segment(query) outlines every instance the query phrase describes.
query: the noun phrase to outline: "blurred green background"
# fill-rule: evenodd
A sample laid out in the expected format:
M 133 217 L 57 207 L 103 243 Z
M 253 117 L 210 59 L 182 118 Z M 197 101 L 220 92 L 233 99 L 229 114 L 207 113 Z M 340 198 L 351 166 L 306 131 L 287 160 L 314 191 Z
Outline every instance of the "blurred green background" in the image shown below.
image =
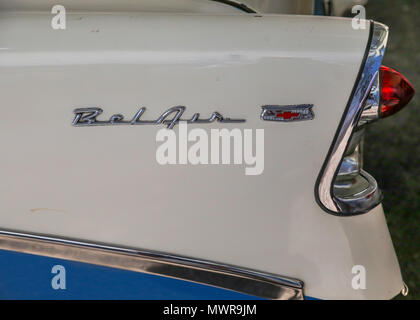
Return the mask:
M 397 114 L 391 117 L 370 125 L 367 129 L 364 152 L 365 156 L 364 166 L 377 180 L 384 194 L 383 204 L 394 245 L 399 259 L 403 277 L 410 290 L 409 295 L 403 299 L 420 299 L 420 169 L 420 63 L 420 0 L 369 0 L 366 9 L 367 18 L 382 22 L 390 27 L 390 37 L 383 64 L 394 68 L 402 73 L 410 80 L 417 92 L 410 104 Z

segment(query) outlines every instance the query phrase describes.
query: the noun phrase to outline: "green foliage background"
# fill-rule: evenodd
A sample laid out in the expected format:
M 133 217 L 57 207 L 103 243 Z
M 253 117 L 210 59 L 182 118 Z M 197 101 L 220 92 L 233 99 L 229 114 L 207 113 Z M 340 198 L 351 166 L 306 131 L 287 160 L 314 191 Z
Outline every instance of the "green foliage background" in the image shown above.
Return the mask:
M 391 234 L 399 260 L 404 280 L 409 287 L 410 292 L 406 299 L 420 299 L 420 169 L 420 146 L 419 142 L 420 132 L 420 0 L 370 0 L 366 7 L 367 17 L 376 21 L 382 22 L 390 27 L 390 36 L 387 50 L 383 64 L 396 69 L 401 72 L 410 80 L 417 92 L 415 96 L 408 106 L 397 114 L 368 126 L 365 142 L 365 169 L 376 178 L 384 194 L 383 204 Z

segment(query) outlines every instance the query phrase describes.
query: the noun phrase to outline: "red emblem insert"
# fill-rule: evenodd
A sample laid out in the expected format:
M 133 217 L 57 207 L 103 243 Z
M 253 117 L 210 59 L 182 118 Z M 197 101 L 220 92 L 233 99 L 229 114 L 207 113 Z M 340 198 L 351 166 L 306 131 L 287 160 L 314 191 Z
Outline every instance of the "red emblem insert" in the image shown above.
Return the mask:
M 292 118 L 298 118 L 300 114 L 299 113 L 295 113 L 287 111 L 288 112 L 284 112 L 278 113 L 276 114 L 276 118 L 282 118 L 288 120 Z

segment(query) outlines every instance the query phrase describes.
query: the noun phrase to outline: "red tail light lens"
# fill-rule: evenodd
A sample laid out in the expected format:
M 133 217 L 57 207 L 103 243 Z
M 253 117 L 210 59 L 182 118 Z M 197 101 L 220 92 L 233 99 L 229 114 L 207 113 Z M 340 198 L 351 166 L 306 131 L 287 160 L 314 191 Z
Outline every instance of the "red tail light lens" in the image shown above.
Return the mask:
M 403 108 L 411 100 L 414 95 L 415 91 L 412 85 L 402 74 L 395 70 L 391 68 L 385 66 L 381 66 L 382 86 L 382 98 L 380 110 L 380 117 L 382 118 L 390 116 L 394 114 Z

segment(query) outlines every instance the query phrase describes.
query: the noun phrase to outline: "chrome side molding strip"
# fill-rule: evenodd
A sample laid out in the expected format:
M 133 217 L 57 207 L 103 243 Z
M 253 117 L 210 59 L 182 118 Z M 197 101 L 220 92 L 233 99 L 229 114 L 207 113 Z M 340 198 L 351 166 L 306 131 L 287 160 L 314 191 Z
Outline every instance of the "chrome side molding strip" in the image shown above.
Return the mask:
M 92 264 L 179 279 L 226 289 L 266 299 L 283 300 L 303 300 L 303 281 L 293 279 L 228 265 L 156 252 L 104 245 L 39 235 L 21 233 L 12 231 L 2 230 L 0 234 L 0 249 L 13 251 Z
M 377 187 L 375 195 L 369 194 L 369 198 L 364 199 L 359 199 L 354 203 L 347 201 L 343 204 L 339 199 L 334 196 L 333 189 L 334 181 L 338 173 L 345 152 L 363 111 L 364 104 L 377 77 L 385 51 L 388 38 L 388 27 L 382 24 L 371 21 L 371 34 L 364 60 L 349 102 L 344 114 L 330 150 L 319 175 L 315 188 L 315 196 L 317 201 L 322 208 L 329 213 L 342 216 L 359 214 L 367 212 L 379 204 L 381 200 L 380 191 Z

